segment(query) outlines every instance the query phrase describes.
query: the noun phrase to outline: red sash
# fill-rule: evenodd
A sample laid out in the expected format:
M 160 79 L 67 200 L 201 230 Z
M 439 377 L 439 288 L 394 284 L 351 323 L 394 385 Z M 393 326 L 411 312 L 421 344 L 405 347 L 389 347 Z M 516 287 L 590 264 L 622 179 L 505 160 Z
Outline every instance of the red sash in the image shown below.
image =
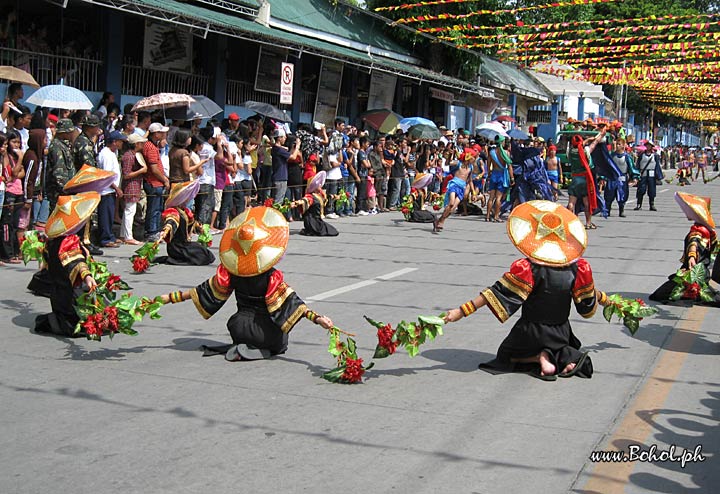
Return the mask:
M 571 144 L 577 148 L 580 161 L 585 169 L 585 175 L 587 187 L 587 192 L 590 214 L 593 214 L 598 207 L 595 185 L 592 173 L 584 146 L 584 141 L 581 136 L 576 135 L 572 137 Z

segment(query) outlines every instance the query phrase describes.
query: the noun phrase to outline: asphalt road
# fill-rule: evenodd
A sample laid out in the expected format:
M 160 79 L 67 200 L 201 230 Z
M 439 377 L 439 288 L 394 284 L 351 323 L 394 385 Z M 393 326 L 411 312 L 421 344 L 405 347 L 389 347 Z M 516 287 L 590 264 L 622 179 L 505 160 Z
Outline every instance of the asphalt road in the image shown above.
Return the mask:
M 589 380 L 575 378 L 546 383 L 521 375 L 492 376 L 477 370 L 478 363 L 490 359 L 517 316 L 503 326 L 485 309 L 446 328 L 445 335 L 427 345 L 413 360 L 403 352 L 377 362 L 362 385 L 331 385 L 319 376 L 333 365 L 324 331 L 304 320 L 292 331 L 289 352 L 269 361 L 228 363 L 221 357 L 201 358 L 200 344 L 231 341 L 224 325 L 234 309 L 232 300 L 211 320 L 203 321 L 190 302 L 162 308 L 163 319 L 137 325 L 140 335 L 96 342 L 36 335 L 30 330 L 37 315 L 49 310 L 49 300 L 34 297 L 23 290 L 35 266 L 0 268 L 0 315 L 3 345 L 0 349 L 0 493 L 295 493 L 407 493 L 718 492 L 720 473 L 718 466 L 720 383 L 718 309 L 667 305 L 633 337 L 620 325 L 571 315 L 572 328 L 592 355 L 596 374 Z M 507 238 L 504 226 L 469 217 L 451 217 L 442 235 L 431 235 L 429 226 L 405 223 L 399 213 L 335 220 L 340 237 L 321 239 L 292 235 L 287 253 L 279 265 L 290 285 L 318 312 L 329 314 L 338 326 L 358 334 L 359 353 L 369 361 L 376 341 L 374 329 L 363 321 L 362 314 L 393 323 L 457 306 L 496 280 L 519 255 Z M 672 198 L 675 185 L 661 187 L 656 212 L 628 210 L 628 218 L 597 219 L 585 257 L 591 262 L 599 289 L 645 298 L 676 269 L 688 223 Z M 132 275 L 127 246 L 101 257 L 141 295 L 155 295 L 196 285 L 215 272 L 212 266 L 199 268 L 156 266 L 143 275 Z M 596 463 L 589 458 L 594 450 L 628 449 L 632 445 L 664 451 L 701 448 L 701 456 L 684 465 L 668 461 Z M 687 190 L 719 198 L 716 183 L 690 186 Z

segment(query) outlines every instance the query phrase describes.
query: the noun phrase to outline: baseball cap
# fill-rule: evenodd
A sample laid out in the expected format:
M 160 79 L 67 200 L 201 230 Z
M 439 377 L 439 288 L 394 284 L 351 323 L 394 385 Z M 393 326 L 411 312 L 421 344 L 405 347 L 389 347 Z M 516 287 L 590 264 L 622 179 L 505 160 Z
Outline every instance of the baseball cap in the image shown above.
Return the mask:
M 129 144 L 134 144 L 147 142 L 147 138 L 144 137 L 134 133 L 127 138 Z
M 118 131 L 113 131 L 109 133 L 107 140 L 108 142 L 113 141 L 119 140 L 123 141 L 127 141 L 128 137 L 124 134 Z
M 167 132 L 169 131 L 169 127 L 167 127 L 161 124 L 156 122 L 157 123 L 152 123 L 149 127 L 148 131 L 149 133 L 162 132 Z
M 57 124 L 58 120 L 58 116 L 53 114 L 49 114 L 47 118 L 49 121 L 55 124 Z
M 237 121 L 241 120 L 240 119 L 237 113 L 233 112 L 228 116 L 228 120 Z

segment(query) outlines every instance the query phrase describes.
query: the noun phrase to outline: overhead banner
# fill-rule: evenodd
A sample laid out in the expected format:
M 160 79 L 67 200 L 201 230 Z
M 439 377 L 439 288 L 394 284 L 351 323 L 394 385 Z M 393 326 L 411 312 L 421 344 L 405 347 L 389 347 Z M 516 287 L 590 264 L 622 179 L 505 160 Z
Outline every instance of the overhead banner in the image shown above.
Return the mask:
M 333 122 L 337 115 L 337 110 L 344 67 L 344 63 L 338 61 L 327 59 L 322 59 L 313 120 L 317 122 L 324 123 L 328 128 L 332 128 Z
M 265 92 L 276 94 L 280 94 L 282 64 L 286 61 L 287 55 L 287 50 L 279 48 L 260 46 L 257 65 L 255 83 L 255 90 Z
M 368 103 L 367 110 L 378 109 L 392 109 L 392 105 L 394 100 L 397 77 L 391 74 L 375 70 L 372 72 L 368 98 Z
M 434 87 L 430 87 L 430 95 L 432 98 L 451 103 L 455 100 L 455 96 L 453 93 L 439 89 Z
M 281 65 L 281 79 L 280 100 L 280 104 L 284 104 L 291 105 L 293 98 L 294 65 L 295 64 L 283 62 Z
M 190 73 L 192 69 L 192 36 L 189 32 L 178 29 L 171 24 L 158 22 L 146 19 L 145 23 L 144 42 L 143 65 L 146 68 L 165 70 L 182 71 Z

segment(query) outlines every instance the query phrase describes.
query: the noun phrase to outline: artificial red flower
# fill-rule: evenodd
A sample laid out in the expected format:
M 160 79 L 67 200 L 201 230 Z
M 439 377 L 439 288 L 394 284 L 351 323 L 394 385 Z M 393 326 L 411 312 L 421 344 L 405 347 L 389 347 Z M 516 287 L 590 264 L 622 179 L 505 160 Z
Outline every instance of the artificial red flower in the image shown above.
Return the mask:
M 106 288 L 111 291 L 120 289 L 117 285 L 121 280 L 120 276 L 115 275 L 111 275 L 107 281 L 106 284 Z
M 349 192 L 345 192 L 345 196 L 349 199 L 351 198 L 351 194 Z
M 341 379 L 349 383 L 361 382 L 365 370 L 362 365 L 363 361 L 361 358 L 356 359 L 347 358 L 345 363 L 346 367 Z
M 436 211 L 440 210 L 440 206 L 436 204 L 434 204 L 433 207 L 434 210 Z
M 133 270 L 139 273 L 145 272 L 149 268 L 150 264 L 146 257 L 136 256 L 132 258 Z
M 266 207 L 273 207 L 274 203 L 274 200 L 271 198 L 269 198 L 265 200 L 263 204 Z
M 413 194 L 417 192 L 417 189 L 415 188 L 411 188 L 410 193 Z
M 642 306 L 645 306 L 646 304 L 643 299 L 639 298 L 634 299 Z
M 699 297 L 701 288 L 697 282 L 686 285 L 684 297 L 692 300 L 696 300 Z
M 388 324 L 382 328 L 378 328 L 377 334 L 379 347 L 380 346 L 386 349 L 390 355 L 394 354 L 396 350 L 397 346 L 397 342 L 393 341 L 392 339 L 395 333 L 390 324 Z
M 210 240 L 207 245 L 207 247 L 212 247 L 212 240 Z
M 102 322 L 102 316 L 99 314 L 90 314 L 86 319 L 81 325 L 86 334 L 89 339 L 94 340 L 100 340 L 103 333 Z
M 401 212 L 405 215 L 409 214 L 410 212 L 409 208 L 407 207 L 403 207 L 401 210 Z

